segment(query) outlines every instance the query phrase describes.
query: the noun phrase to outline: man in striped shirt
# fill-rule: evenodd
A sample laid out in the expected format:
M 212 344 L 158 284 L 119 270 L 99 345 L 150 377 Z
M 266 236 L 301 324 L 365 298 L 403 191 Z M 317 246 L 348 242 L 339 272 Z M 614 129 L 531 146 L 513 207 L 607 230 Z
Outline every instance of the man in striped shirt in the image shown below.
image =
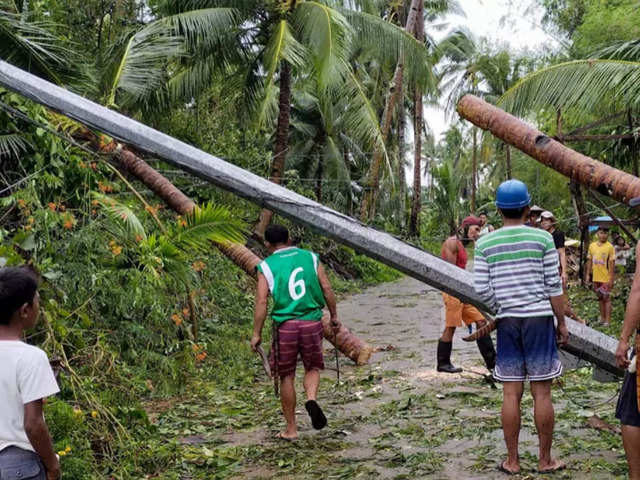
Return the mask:
M 497 311 L 497 358 L 494 376 L 503 383 L 502 425 L 509 457 L 497 467 L 510 475 L 519 472 L 518 438 L 520 429 L 520 406 L 525 380 L 529 380 L 534 401 L 534 416 L 539 438 L 539 472 L 547 473 L 566 468 L 564 463 L 551 457 L 551 447 L 554 424 L 554 413 L 551 397 L 551 381 L 562 374 L 562 366 L 558 357 L 556 338 L 560 344 L 566 343 L 569 334 L 564 320 L 564 305 L 562 284 L 558 268 L 558 257 L 552 236 L 548 232 L 523 225 L 529 214 L 530 195 L 525 184 L 517 180 L 509 180 L 499 185 L 496 196 L 496 204 L 503 218 L 503 227 L 480 238 L 476 243 L 474 269 L 474 287 L 478 294 Z M 554 325 L 554 313 L 558 322 L 557 331 Z

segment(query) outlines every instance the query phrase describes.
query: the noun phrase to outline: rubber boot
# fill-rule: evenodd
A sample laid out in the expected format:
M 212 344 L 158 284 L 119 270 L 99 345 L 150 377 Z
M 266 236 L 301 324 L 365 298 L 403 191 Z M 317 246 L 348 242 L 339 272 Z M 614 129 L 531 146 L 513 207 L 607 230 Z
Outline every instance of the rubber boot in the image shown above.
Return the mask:
M 486 336 L 478 338 L 476 341 L 479 350 L 484 360 L 487 369 L 492 372 L 495 367 L 496 357 L 496 351 L 492 339 L 490 335 L 486 335 Z
M 458 368 L 451 364 L 451 360 L 452 342 L 444 342 L 441 340 L 439 340 L 437 350 L 437 372 L 453 373 L 457 373 L 462 372 L 462 368 Z

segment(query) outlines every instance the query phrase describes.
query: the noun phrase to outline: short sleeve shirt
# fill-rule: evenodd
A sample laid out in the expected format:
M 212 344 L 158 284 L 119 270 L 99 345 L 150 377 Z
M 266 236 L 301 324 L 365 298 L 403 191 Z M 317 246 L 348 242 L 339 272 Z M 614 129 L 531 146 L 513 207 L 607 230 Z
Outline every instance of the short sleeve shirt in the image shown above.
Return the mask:
M 608 267 L 610 262 L 615 260 L 615 253 L 613 245 L 609 242 L 600 245 L 598 242 L 592 242 L 589 247 L 589 257 L 592 261 L 592 281 L 595 282 L 605 283 L 610 281 L 609 271 Z
M 24 405 L 50 396 L 59 392 L 59 388 L 45 352 L 38 348 L 19 341 L 0 341 L 0 403 L 2 410 L 0 417 L 0 451 L 10 446 L 14 446 L 27 450 L 34 451 L 24 429 Z
M 564 232 L 558 230 L 554 230 L 552 234 L 555 246 L 556 249 L 565 248 L 565 236 Z

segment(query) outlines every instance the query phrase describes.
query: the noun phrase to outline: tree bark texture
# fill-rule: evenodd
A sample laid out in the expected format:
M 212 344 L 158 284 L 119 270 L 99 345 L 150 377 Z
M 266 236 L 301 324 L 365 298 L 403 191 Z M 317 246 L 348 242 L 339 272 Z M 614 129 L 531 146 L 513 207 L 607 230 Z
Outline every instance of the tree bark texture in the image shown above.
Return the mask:
M 472 153 L 472 179 L 471 198 L 470 207 L 471 213 L 475 215 L 476 209 L 476 199 L 477 177 L 477 128 L 473 128 L 473 133 L 472 140 L 473 138 Z
M 414 92 L 414 169 L 412 207 L 411 205 L 409 232 L 411 236 L 415 237 L 419 236 L 419 215 L 421 207 L 421 174 L 422 142 L 423 110 L 422 92 L 420 88 L 416 87 Z M 424 42 L 424 25 L 423 2 L 419 1 L 415 31 L 415 37 L 420 43 Z
M 384 152 L 381 145 L 376 145 L 374 152 L 368 175 L 368 187 L 363 196 L 360 215 L 361 221 L 366 222 L 375 214 L 375 204 L 379 187 L 380 176 L 380 172 L 384 158 Z M 388 136 L 396 103 L 400 94 L 403 80 L 404 66 L 404 57 L 402 56 L 398 62 L 394 74 L 392 82 L 386 97 L 385 108 L 383 112 L 381 125 L 382 143 L 385 144 Z M 405 27 L 406 32 L 413 34 L 419 14 L 422 15 L 422 0 L 412 0 L 411 6 Z
M 640 178 L 614 168 L 579 153 L 550 138 L 522 121 L 498 108 L 472 95 L 466 95 L 459 101 L 457 110 L 460 115 L 482 129 L 487 130 L 500 139 L 522 151 L 536 160 L 579 183 L 625 203 L 633 198 L 640 197 Z
M 398 143 L 397 176 L 399 185 L 398 186 L 398 194 L 400 198 L 401 225 L 404 227 L 406 220 L 406 192 L 407 188 L 406 183 L 405 165 L 406 147 L 406 114 L 404 102 L 403 86 L 401 84 L 400 89 L 397 112 L 398 122 Z
M 270 180 L 277 184 L 281 184 L 284 172 L 288 143 L 291 103 L 291 65 L 287 62 L 282 60 L 280 72 L 279 112 L 274 149 L 274 153 L 271 170 Z M 259 220 L 253 232 L 261 239 L 264 237 L 264 233 L 273 216 L 273 212 L 267 209 L 263 209 L 260 214 Z
M 195 203 L 167 179 L 125 146 L 118 144 L 116 148 L 105 146 L 100 147 L 101 150 L 105 148 L 110 152 L 115 150 L 118 159 L 123 169 L 135 177 L 144 184 L 166 203 L 171 209 L 181 214 L 188 214 L 196 207 Z M 359 365 L 366 364 L 374 349 L 343 326 L 337 334 L 337 346 L 341 352 Z M 217 248 L 229 259 L 254 279 L 256 275 L 256 266 L 260 263 L 261 259 L 243 245 L 231 243 L 225 244 L 213 243 Z M 330 328 L 328 336 L 325 327 L 325 338 L 333 344 L 335 336 Z M 329 322 L 329 317 L 326 312 L 322 321 Z M 100 146 L 99 140 L 94 146 Z

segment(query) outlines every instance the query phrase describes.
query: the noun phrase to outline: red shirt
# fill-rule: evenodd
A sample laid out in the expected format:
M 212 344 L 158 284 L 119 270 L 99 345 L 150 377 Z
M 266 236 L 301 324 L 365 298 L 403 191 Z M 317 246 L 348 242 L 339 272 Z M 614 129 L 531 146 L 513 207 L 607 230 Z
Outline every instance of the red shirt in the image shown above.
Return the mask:
M 468 256 L 465 248 L 461 241 L 456 239 L 457 245 L 457 253 L 456 264 L 459 268 L 466 269 L 466 265 L 468 260 Z M 444 243 L 441 251 L 441 255 L 444 259 Z

